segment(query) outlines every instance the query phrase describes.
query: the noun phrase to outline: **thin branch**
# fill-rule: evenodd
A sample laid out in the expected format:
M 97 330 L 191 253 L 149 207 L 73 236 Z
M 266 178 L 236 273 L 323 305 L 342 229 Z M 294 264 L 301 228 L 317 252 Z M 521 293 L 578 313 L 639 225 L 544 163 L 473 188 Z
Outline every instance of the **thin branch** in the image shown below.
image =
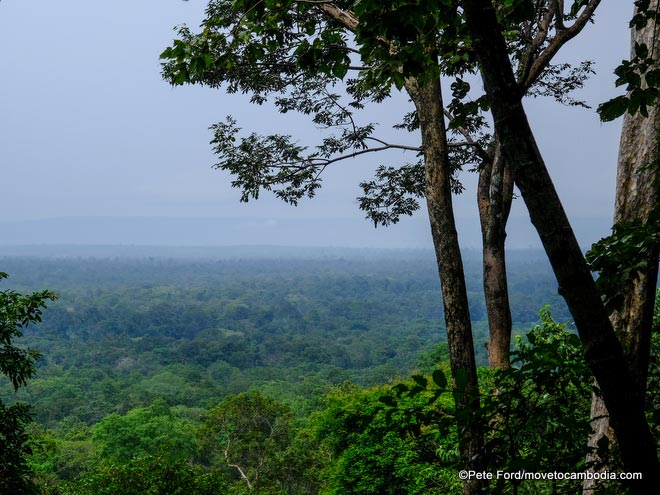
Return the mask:
M 556 2 L 551 0 L 550 6 L 548 10 L 539 23 L 539 31 L 536 36 L 532 39 L 530 49 L 532 53 L 539 47 L 540 47 L 547 38 L 551 22 L 555 14 Z
M 332 97 L 335 96 L 328 92 L 326 88 L 323 88 L 323 91 L 328 99 L 336 106 L 347 116 L 349 122 L 344 122 L 351 125 L 354 133 L 358 132 L 357 131 L 357 127 L 353 118 L 352 112 L 338 102 L 338 98 Z
M 525 92 L 538 78 L 547 67 L 554 56 L 563 45 L 578 34 L 586 25 L 592 17 L 601 0 L 589 0 L 583 11 L 572 25 L 558 31 L 555 37 L 551 40 L 549 44 L 540 54 L 532 65 L 526 78 L 520 85 L 522 91 Z
M 480 144 L 473 141 L 452 141 L 447 143 L 447 147 L 454 148 L 470 146 L 476 148 L 476 152 L 478 153 L 481 148 L 482 148 Z
M 564 4 L 564 0 L 552 0 L 555 4 L 555 22 L 556 30 L 560 31 L 566 29 L 563 20 Z
M 461 126 L 458 126 L 454 128 L 465 138 L 466 142 L 465 144 L 475 147 L 475 151 L 477 155 L 481 158 L 485 160 L 492 160 L 492 158 L 489 154 L 471 135 L 466 129 Z M 450 123 L 455 119 L 447 109 L 443 109 L 443 113 Z
M 244 479 L 247 485 L 250 490 L 252 489 L 252 485 L 250 481 L 244 472 L 239 465 L 235 464 L 228 463 L 227 465 L 230 467 L 237 469 L 241 478 Z
M 517 73 L 517 82 L 526 80 L 528 76 L 535 58 L 536 53 L 546 40 L 549 33 L 550 25 L 555 14 L 556 4 L 556 0 L 543 0 L 536 3 L 536 9 L 539 14 L 536 20 L 531 22 L 527 23 L 528 29 L 526 35 L 526 46 L 523 51 Z M 534 37 L 532 37 L 532 26 L 535 22 L 538 27 L 538 31 Z M 544 15 L 541 15 L 542 6 L 546 4 L 546 2 L 550 4 Z
M 421 147 L 416 147 L 401 145 L 391 144 L 387 144 L 380 147 L 369 148 L 357 151 L 346 155 L 342 155 L 334 158 L 329 159 L 325 159 L 313 158 L 312 160 L 317 161 L 317 166 L 322 165 L 326 166 L 336 162 L 355 157 L 368 153 L 383 151 L 389 149 L 398 149 L 418 152 L 422 151 Z

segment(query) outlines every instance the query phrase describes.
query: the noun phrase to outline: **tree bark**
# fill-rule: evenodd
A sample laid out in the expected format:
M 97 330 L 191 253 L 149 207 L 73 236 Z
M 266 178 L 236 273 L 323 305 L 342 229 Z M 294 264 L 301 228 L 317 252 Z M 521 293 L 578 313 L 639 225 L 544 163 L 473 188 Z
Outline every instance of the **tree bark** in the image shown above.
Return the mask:
M 631 115 L 626 113 L 624 117 L 619 150 L 614 224 L 638 221 L 647 222 L 653 209 L 660 203 L 660 145 L 660 108 L 656 104 L 650 108 L 647 119 L 639 114 Z M 612 323 L 622 343 L 631 371 L 634 384 L 643 398 L 646 388 L 656 283 L 658 274 L 658 249 L 648 254 L 648 270 L 639 273 L 627 286 L 624 291 L 624 302 L 620 310 L 614 312 L 611 316 Z M 644 43 L 650 48 L 652 57 L 657 60 L 660 55 L 660 33 L 656 33 L 657 23 L 650 20 L 646 28 L 632 33 L 632 48 L 637 43 Z M 658 7 L 658 0 L 652 0 L 648 10 L 655 11 Z
M 618 157 L 614 224 L 636 221 L 648 222 L 652 209 L 660 203 L 660 148 L 658 140 L 660 136 L 660 108 L 652 106 L 646 119 L 638 113 L 634 115 L 624 114 Z M 656 284 L 658 275 L 658 249 L 648 255 L 646 270 L 638 273 L 624 288 L 623 305 L 609 317 L 621 343 L 631 373 L 632 385 L 640 402 L 636 407 L 644 407 Z M 594 449 L 602 437 L 606 436 L 612 441 L 608 409 L 600 396 L 594 394 L 592 398 L 591 419 L 594 432 L 589 439 L 588 445 Z M 648 25 L 641 30 L 631 29 L 631 58 L 634 57 L 635 43 L 644 43 L 651 51 L 651 56 L 656 59 L 660 53 L 660 37 L 656 33 L 656 23 L 650 20 Z M 584 493 L 592 494 L 596 483 L 592 480 L 586 480 L 584 486 Z M 602 466 L 602 460 L 595 453 L 586 459 Z M 653 0 L 648 9 L 654 11 L 659 7 L 657 0 Z
M 509 168 L 503 159 L 499 145 L 496 145 L 491 159 L 485 159 L 479 175 L 478 192 L 478 206 L 482 236 L 483 282 L 489 328 L 488 352 L 489 366 L 494 369 L 508 369 L 512 326 L 506 269 L 505 250 L 506 226 L 512 201 L 513 183 Z
M 489 324 L 488 356 L 490 368 L 508 368 L 509 359 L 512 325 L 506 273 L 505 246 L 506 228 L 513 195 L 513 182 L 509 168 L 502 158 L 498 142 L 497 149 L 482 169 L 479 177 L 478 200 L 483 243 L 483 285 Z M 554 0 L 536 2 L 536 21 L 530 21 L 529 30 L 534 22 L 538 23 L 538 32 L 529 39 L 527 48 L 518 65 L 517 82 L 523 94 L 541 77 L 555 55 L 563 45 L 579 34 L 588 23 L 601 0 L 589 0 L 583 6 L 583 10 L 569 27 L 563 23 L 564 5 Z M 553 19 L 556 24 L 554 37 L 549 39 Z M 497 143 L 496 135 L 493 142 Z
M 449 161 L 442 94 L 439 78 L 422 85 L 414 78 L 406 78 L 405 87 L 416 108 L 420 124 L 425 168 L 425 192 L 433 242 L 440 279 L 455 398 L 459 436 L 459 446 L 462 469 L 481 471 L 485 468 L 483 429 L 477 413 L 480 406 L 478 381 L 468 301 L 462 260 L 455 223 L 451 191 L 451 178 L 453 170 Z M 334 4 L 321 4 L 321 10 L 355 33 L 359 23 L 352 13 L 338 9 Z M 463 480 L 463 495 L 475 495 L 483 491 L 484 482 L 476 479 Z
M 528 209 L 531 220 L 539 235 L 559 284 L 559 291 L 566 301 L 573 317 L 584 349 L 585 358 L 600 386 L 621 451 L 624 468 L 629 472 L 642 472 L 643 480 L 630 481 L 629 485 L 637 494 L 656 493 L 660 471 L 655 442 L 648 427 L 638 393 L 625 359 L 622 347 L 615 334 L 584 258 L 537 146 L 521 102 L 521 91 L 515 79 L 502 33 L 491 0 L 463 0 L 463 6 L 466 22 L 480 66 L 485 89 L 490 101 L 495 126 L 505 161 L 511 166 L 514 178 Z
M 441 284 L 452 375 L 455 392 L 461 462 L 462 469 L 479 471 L 483 469 L 483 434 L 477 413 L 479 406 L 479 391 L 466 286 L 453 211 L 451 187 L 452 170 L 448 156 L 440 81 L 436 79 L 424 85 L 413 79 L 407 79 L 406 88 L 416 108 L 420 123 L 424 156 L 426 183 L 426 199 L 436 257 Z M 470 495 L 478 493 L 481 488 L 481 481 L 473 479 L 464 481 L 463 494 Z

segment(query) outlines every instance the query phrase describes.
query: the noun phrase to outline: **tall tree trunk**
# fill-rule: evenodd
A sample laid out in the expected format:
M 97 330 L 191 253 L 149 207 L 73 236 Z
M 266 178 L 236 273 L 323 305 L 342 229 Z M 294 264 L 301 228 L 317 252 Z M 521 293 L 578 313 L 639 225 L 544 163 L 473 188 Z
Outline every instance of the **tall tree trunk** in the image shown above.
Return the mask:
M 440 81 L 436 79 L 424 85 L 413 79 L 407 79 L 406 88 L 415 106 L 419 117 L 425 166 L 426 188 L 426 198 L 433 240 L 441 283 L 450 359 L 456 402 L 461 463 L 463 469 L 479 471 L 483 469 L 483 434 L 477 413 L 479 406 L 478 383 L 466 286 L 453 211 L 451 187 L 452 168 L 448 158 Z M 473 479 L 464 481 L 463 490 L 465 495 L 477 494 L 481 488 L 481 481 Z
M 509 168 L 503 159 L 499 145 L 496 145 L 491 159 L 484 160 L 479 176 L 478 191 L 478 205 L 482 236 L 483 282 L 489 328 L 488 352 L 489 366 L 494 369 L 505 369 L 509 367 L 509 359 L 512 325 L 506 270 L 505 251 L 506 226 L 512 201 L 513 183 Z
M 420 124 L 425 168 L 425 192 L 432 236 L 441 284 L 451 368 L 456 405 L 461 463 L 462 469 L 483 471 L 485 464 L 483 453 L 484 438 L 478 414 L 480 402 L 470 316 L 462 261 L 454 217 L 451 190 L 452 167 L 449 161 L 442 94 L 440 80 L 434 80 L 422 85 L 414 78 L 406 78 L 405 87 L 416 108 Z M 352 13 L 340 10 L 334 4 L 321 4 L 321 10 L 353 32 L 358 28 L 358 22 Z M 483 491 L 483 481 L 471 479 L 463 481 L 463 495 L 474 495 Z
M 584 349 L 585 358 L 599 384 L 621 451 L 624 468 L 629 472 L 641 472 L 644 478 L 629 483 L 636 493 L 645 494 L 657 493 L 660 466 L 656 452 L 656 445 L 648 427 L 638 391 L 626 362 L 621 344 L 618 340 L 604 308 L 592 277 L 537 146 L 521 102 L 521 91 L 514 77 L 505 42 L 491 0 L 463 0 L 463 6 L 466 22 L 480 66 L 485 89 L 490 101 L 496 131 L 499 136 L 503 157 L 512 168 L 513 176 L 528 209 L 531 220 L 539 235 L 559 284 L 559 291 L 566 301 L 573 317 Z
M 638 113 L 634 115 L 624 114 L 618 157 L 614 224 L 636 221 L 648 222 L 652 209 L 660 203 L 660 145 L 660 108 L 652 106 L 646 119 Z M 656 284 L 658 275 L 658 249 L 648 255 L 646 270 L 638 273 L 624 288 L 622 306 L 609 317 L 620 341 L 631 373 L 632 385 L 637 391 L 638 407 L 642 407 L 645 398 Z M 601 397 L 595 394 L 592 398 L 591 418 L 594 431 L 588 442 L 590 447 L 595 448 L 602 437 L 611 437 L 609 413 Z M 660 55 L 660 33 L 656 33 L 656 22 L 650 21 L 642 30 L 632 29 L 631 40 L 631 59 L 634 55 L 634 45 L 644 43 L 650 50 L 651 56 L 657 60 Z M 593 494 L 594 480 L 587 480 L 584 485 L 585 493 Z M 588 460 L 603 464 L 596 454 L 588 456 Z M 654 11 L 658 8 L 658 0 L 653 0 L 648 9 Z
M 632 116 L 626 113 L 624 117 L 619 152 L 617 174 L 617 189 L 615 207 L 614 223 L 618 224 L 640 220 L 644 223 L 648 221 L 652 211 L 660 201 L 660 108 L 656 105 L 649 108 L 649 116 L 645 118 L 638 114 Z M 611 315 L 612 323 L 623 345 L 631 371 L 634 384 L 643 398 L 646 388 L 656 283 L 658 275 L 658 249 L 648 255 L 648 267 L 645 272 L 641 272 L 624 288 L 624 301 L 620 310 Z M 644 43 L 649 47 L 651 56 L 657 61 L 660 57 L 660 33 L 656 33 L 657 25 L 652 19 L 644 29 L 632 32 L 632 48 L 637 43 Z M 658 11 L 658 0 L 652 0 L 648 10 Z

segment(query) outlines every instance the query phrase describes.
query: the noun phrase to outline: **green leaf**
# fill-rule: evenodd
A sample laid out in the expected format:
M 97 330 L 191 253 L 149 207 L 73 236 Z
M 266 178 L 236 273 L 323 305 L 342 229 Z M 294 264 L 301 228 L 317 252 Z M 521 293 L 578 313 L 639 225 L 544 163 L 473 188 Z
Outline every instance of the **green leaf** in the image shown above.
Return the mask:
M 346 64 L 340 63 L 336 63 L 332 68 L 332 74 L 336 77 L 342 80 L 347 73 L 348 71 L 348 67 Z
M 420 375 L 413 375 L 412 377 L 413 381 L 421 387 L 426 389 L 428 381 L 424 376 Z
M 447 379 L 444 373 L 440 370 L 436 369 L 432 374 L 432 378 L 434 383 L 441 389 L 446 389 L 447 387 Z
M 630 101 L 627 96 L 622 95 L 601 104 L 598 108 L 597 111 L 602 122 L 607 122 L 614 120 L 624 114 L 628 110 Z

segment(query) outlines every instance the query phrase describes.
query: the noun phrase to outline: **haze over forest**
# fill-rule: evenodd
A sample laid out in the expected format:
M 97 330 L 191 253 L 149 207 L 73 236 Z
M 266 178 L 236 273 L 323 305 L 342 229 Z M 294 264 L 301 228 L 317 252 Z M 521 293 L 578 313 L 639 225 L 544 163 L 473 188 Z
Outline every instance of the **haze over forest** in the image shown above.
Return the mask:
M 0 2 L 0 45 L 14 48 L 0 52 L 1 65 L 12 68 L 12 76 L 0 79 L 0 152 L 4 189 L 0 219 L 0 245 L 45 244 L 108 244 L 233 245 L 254 244 L 353 246 L 370 247 L 432 247 L 424 211 L 388 229 L 374 229 L 357 208 L 358 182 L 369 178 L 381 158 L 356 159 L 326 171 L 324 185 L 315 198 L 293 208 L 266 194 L 250 204 L 238 204 L 239 194 L 229 187 L 229 175 L 211 168 L 217 159 L 211 154 L 209 125 L 232 113 L 247 130 L 267 131 L 273 121 L 304 142 L 318 141 L 321 131 L 299 115 L 278 115 L 272 105 L 252 106 L 247 97 L 194 86 L 172 89 L 161 79 L 158 56 L 174 37 L 173 27 L 185 23 L 193 27 L 201 22 L 206 2 L 171 0 L 120 1 L 93 5 L 83 0 L 60 2 L 38 0 Z M 526 105 L 562 197 L 584 247 L 610 232 L 613 189 L 619 123 L 600 124 L 594 109 L 569 108 L 545 99 L 528 99 Z M 559 55 L 562 61 L 594 60 L 596 73 L 576 95 L 594 107 L 614 94 L 612 69 L 627 55 L 629 5 L 617 0 L 604 0 L 593 25 L 581 34 L 580 47 L 589 46 L 588 55 L 569 44 Z M 461 177 L 468 189 L 455 199 L 462 246 L 477 247 L 481 244 L 474 195 L 477 175 L 466 171 Z M 509 228 L 509 245 L 515 249 L 539 245 L 521 201 L 516 199 Z M 393 112 L 375 106 L 374 117 L 385 135 L 392 135 Z M 410 107 L 404 96 L 394 97 L 387 106 L 401 113 Z M 51 54 L 66 54 L 66 65 L 61 58 L 41 55 L 45 45 Z M 393 159 L 406 160 L 410 156 L 397 154 Z
M 120 0 L 99 3 L 86 0 L 1 0 L 0 9 L 0 164 L 2 177 L 0 247 L 0 495 L 556 495 L 560 493 L 656 495 L 660 481 L 660 295 L 657 284 L 660 249 L 660 75 L 660 0 L 464 0 L 381 2 L 377 0 Z

